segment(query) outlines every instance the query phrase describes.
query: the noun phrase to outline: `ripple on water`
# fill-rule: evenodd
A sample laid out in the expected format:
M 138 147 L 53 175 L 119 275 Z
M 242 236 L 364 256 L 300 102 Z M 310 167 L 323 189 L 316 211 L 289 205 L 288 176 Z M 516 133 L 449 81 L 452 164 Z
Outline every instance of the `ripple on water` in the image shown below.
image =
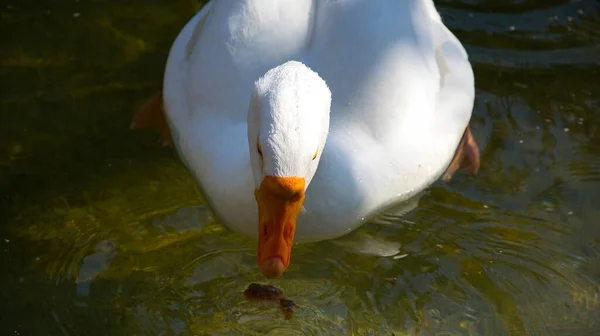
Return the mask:
M 590 158 L 586 160 L 582 160 L 572 161 L 568 163 L 568 169 L 570 170 L 571 176 L 578 178 L 582 182 L 600 182 L 600 159 L 596 158 Z
M 498 206 L 483 206 L 478 202 L 463 198 L 451 203 L 440 202 L 438 198 L 449 195 L 438 194 L 442 189 L 434 190 L 435 196 L 426 196 L 416 211 L 394 221 L 394 214 L 384 214 L 385 222 L 374 220 L 370 228 L 362 229 L 362 235 L 376 234 L 378 238 L 402 243 L 402 252 L 409 255 L 399 260 L 391 258 L 371 260 L 373 273 L 382 274 L 382 267 L 388 275 L 395 277 L 396 283 L 391 289 L 374 282 L 384 280 L 374 276 L 370 287 L 375 289 L 371 297 L 366 296 L 364 300 L 373 304 L 368 308 L 380 312 L 393 326 L 405 328 L 427 325 L 430 331 L 457 330 L 477 334 L 500 330 L 506 325 L 511 333 L 523 333 L 536 328 L 537 319 L 542 317 L 549 323 L 562 317 L 564 312 L 559 309 L 557 303 L 566 304 L 580 312 L 583 307 L 580 297 L 587 295 L 588 305 L 594 300 L 589 291 L 594 282 L 582 275 L 580 269 L 592 262 L 571 251 L 566 241 L 571 238 L 573 228 L 563 223 L 515 213 Z M 412 317 L 406 324 L 398 323 L 398 316 Z M 579 323 L 594 323 L 589 315 Z M 532 308 L 544 306 L 545 310 Z

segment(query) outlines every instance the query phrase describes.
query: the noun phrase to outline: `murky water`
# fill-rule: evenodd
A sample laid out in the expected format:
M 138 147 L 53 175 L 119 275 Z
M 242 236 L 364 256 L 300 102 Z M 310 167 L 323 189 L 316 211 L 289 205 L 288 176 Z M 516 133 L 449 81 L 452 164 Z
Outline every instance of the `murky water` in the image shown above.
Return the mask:
M 251 281 L 263 282 L 255 263 L 256 242 L 225 229 L 212 219 L 190 177 L 171 150 L 158 148 L 155 134 L 128 130 L 131 114 L 160 87 L 166 56 L 174 37 L 201 4 L 187 0 L 122 1 L 4 0 L 1 7 L 0 52 L 0 335 L 265 335 L 303 334 L 414 335 L 597 335 L 600 328 L 600 189 L 600 4 L 593 0 L 461 0 L 437 1 L 446 23 L 466 45 L 474 65 L 477 88 L 474 134 L 485 144 L 481 173 L 475 178 L 459 174 L 448 185 L 437 183 L 422 196 L 417 209 L 401 217 L 388 213 L 343 239 L 294 247 L 292 266 L 282 279 L 272 282 L 299 306 L 292 320 L 286 321 L 276 306 L 246 302 L 241 293 Z

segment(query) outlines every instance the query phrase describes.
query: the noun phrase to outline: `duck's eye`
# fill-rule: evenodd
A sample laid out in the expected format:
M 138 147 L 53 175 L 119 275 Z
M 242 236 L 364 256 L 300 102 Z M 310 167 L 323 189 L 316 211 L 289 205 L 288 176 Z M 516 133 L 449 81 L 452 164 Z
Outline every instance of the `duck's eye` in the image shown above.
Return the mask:
M 258 141 L 257 139 L 257 150 L 262 160 L 263 156 L 263 155 L 261 147 L 259 142 Z
M 315 160 L 318 154 L 318 149 L 317 149 L 314 154 L 312 158 L 312 160 Z

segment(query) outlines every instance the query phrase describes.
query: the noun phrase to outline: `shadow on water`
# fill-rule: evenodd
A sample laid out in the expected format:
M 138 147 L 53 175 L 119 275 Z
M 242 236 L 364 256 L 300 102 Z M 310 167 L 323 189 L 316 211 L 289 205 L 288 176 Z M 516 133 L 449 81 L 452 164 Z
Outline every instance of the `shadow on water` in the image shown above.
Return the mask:
M 199 334 L 303 334 L 423 335 L 595 335 L 600 326 L 600 228 L 597 224 L 600 174 L 599 87 L 591 84 L 600 71 L 600 6 L 597 1 L 436 1 L 445 21 L 469 49 L 476 76 L 475 133 L 486 142 L 480 174 L 474 178 L 458 174 L 449 184 L 437 183 L 423 195 L 416 210 L 401 216 L 388 212 L 348 236 L 335 241 L 295 246 L 289 272 L 274 283 L 300 306 L 291 321 L 285 321 L 276 307 L 245 302 L 241 293 L 251 281 L 264 281 L 255 268 L 255 242 L 225 229 L 212 218 L 184 168 L 172 152 L 158 148 L 154 134 L 129 132 L 128 126 L 133 111 L 159 88 L 167 52 L 178 31 L 200 5 L 193 1 L 2 1 L 0 53 L 0 204 L 0 334 Z

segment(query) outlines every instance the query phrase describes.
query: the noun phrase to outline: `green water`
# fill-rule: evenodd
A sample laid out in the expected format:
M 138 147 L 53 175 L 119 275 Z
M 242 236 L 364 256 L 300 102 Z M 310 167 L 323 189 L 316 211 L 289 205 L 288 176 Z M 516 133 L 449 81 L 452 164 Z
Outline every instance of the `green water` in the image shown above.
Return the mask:
M 593 0 L 570 1 L 438 0 L 445 21 L 467 47 L 475 70 L 477 95 L 473 130 L 484 146 L 481 171 L 475 178 L 460 173 L 449 184 L 437 183 L 424 194 L 417 209 L 401 217 L 389 213 L 342 239 L 294 247 L 291 266 L 282 279 L 271 281 L 300 307 L 289 322 L 275 306 L 245 302 L 242 292 L 251 281 L 264 281 L 255 264 L 256 241 L 229 231 L 213 220 L 183 165 L 171 150 L 158 147 L 156 134 L 128 130 L 133 111 L 160 88 L 165 59 L 174 37 L 201 4 L 190 0 L 35 0 L 2 0 L 0 10 L 0 335 L 296 335 L 597 335 L 600 328 L 600 221 L 600 159 L 600 4 Z M 397 278 L 394 286 L 384 279 Z

